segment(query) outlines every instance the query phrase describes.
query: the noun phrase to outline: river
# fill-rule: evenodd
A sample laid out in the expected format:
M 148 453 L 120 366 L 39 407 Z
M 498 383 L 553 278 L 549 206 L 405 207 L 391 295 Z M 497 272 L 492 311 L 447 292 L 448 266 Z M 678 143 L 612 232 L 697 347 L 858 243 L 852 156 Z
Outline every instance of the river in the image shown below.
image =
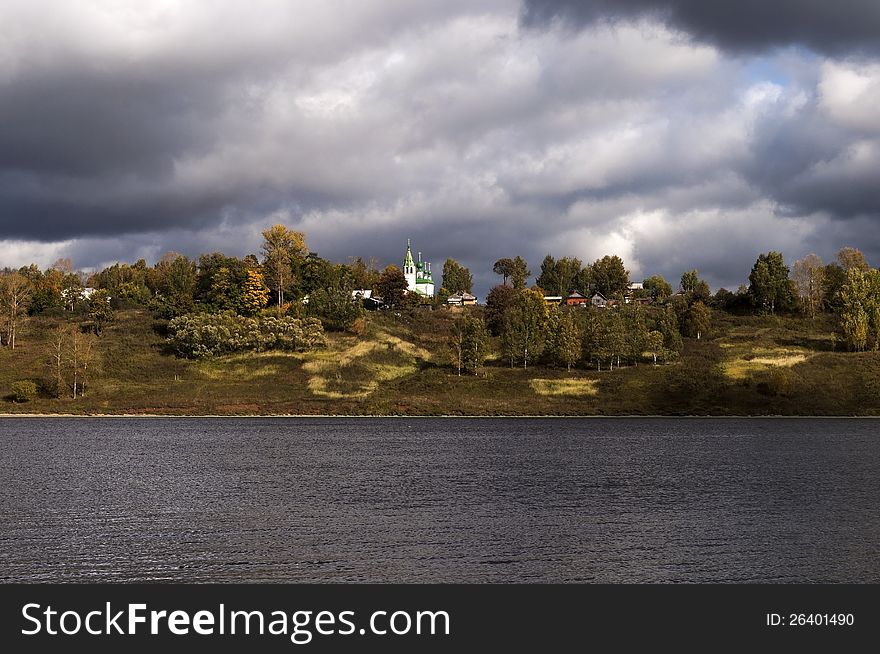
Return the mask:
M 8 418 L 0 420 L 0 581 L 11 582 L 701 582 L 880 582 L 880 421 L 865 419 L 679 419 L 265 418 L 219 419 L 203 418 Z

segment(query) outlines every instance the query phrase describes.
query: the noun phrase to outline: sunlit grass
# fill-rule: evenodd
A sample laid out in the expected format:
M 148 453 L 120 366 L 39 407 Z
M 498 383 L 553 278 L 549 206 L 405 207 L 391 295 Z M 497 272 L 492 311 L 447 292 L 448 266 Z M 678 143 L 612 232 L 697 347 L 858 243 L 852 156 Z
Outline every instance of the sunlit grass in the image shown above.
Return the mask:
M 571 395 L 576 396 L 596 396 L 598 392 L 597 386 L 599 381 L 592 379 L 534 379 L 529 382 L 531 387 L 537 394 L 545 396 Z

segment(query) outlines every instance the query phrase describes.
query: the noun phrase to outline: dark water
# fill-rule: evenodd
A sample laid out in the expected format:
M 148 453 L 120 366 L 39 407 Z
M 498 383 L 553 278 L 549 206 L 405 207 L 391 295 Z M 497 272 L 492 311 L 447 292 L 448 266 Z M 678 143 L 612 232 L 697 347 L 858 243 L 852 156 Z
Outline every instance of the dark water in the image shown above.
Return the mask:
M 880 582 L 880 420 L 633 419 L 538 420 L 462 419 L 0 419 L 0 581 L 154 581 L 621 582 Z

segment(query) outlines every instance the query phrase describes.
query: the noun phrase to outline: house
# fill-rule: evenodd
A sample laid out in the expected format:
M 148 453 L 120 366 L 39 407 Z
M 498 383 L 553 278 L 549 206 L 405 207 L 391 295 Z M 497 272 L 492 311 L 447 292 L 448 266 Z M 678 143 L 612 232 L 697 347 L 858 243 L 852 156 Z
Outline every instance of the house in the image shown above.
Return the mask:
M 576 291 L 574 291 L 566 297 L 565 302 L 566 305 L 569 306 L 586 305 L 590 303 L 590 299 Z
M 543 298 L 546 306 L 561 304 L 562 300 L 562 296 L 554 296 L 545 295 Z
M 373 293 L 372 289 L 356 289 L 352 291 L 352 295 L 353 299 L 362 299 L 360 300 L 369 299 L 372 297 Z
M 446 303 L 450 306 L 466 306 L 475 305 L 477 300 L 476 296 L 466 292 L 459 292 L 448 297 Z
M 607 299 L 601 293 L 597 292 L 592 296 L 590 302 L 594 307 L 605 308 L 609 303 Z

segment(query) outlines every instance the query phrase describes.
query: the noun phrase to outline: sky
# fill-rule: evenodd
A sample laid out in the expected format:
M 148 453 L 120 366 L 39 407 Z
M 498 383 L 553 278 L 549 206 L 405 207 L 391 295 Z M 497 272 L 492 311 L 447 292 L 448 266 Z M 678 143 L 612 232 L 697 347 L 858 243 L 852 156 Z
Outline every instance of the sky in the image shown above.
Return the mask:
M 814 251 L 828 261 L 842 245 L 859 246 L 873 265 L 880 263 L 880 6 L 876 0 L 614 0 L 383 0 L 186 0 L 0 1 L 0 268 L 69 257 L 82 269 L 145 258 L 150 264 L 171 249 L 192 256 L 219 250 L 236 257 L 259 252 L 261 230 L 277 222 L 305 232 L 308 248 L 333 261 L 358 256 L 401 265 L 407 237 L 439 273 L 447 256 L 471 268 L 480 297 L 499 280 L 490 270 L 495 259 L 522 255 L 536 274 L 545 255 L 574 256 L 587 263 L 609 253 L 622 257 L 634 280 L 658 273 L 675 283 L 683 271 L 696 267 L 713 288 L 737 288 L 761 251 L 780 250 L 789 262 Z

